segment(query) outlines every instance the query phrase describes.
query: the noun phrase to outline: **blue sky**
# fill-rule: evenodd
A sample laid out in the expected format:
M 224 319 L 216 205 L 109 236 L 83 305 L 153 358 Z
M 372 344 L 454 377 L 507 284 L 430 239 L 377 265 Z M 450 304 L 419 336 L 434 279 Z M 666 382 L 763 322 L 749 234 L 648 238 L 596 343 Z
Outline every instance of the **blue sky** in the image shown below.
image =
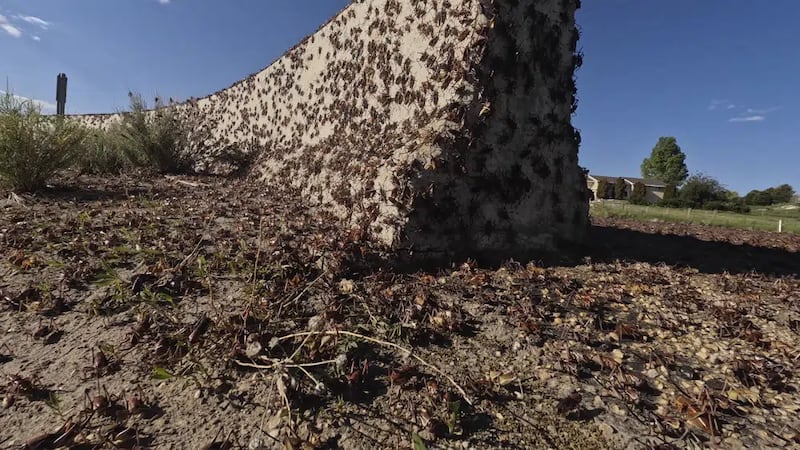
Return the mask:
M 648 155 L 659 136 L 675 136 L 686 154 L 690 172 L 705 172 L 740 193 L 788 182 L 800 190 L 800 68 L 800 1 L 794 0 L 669 0 L 585 0 L 577 18 L 582 30 L 583 68 L 578 72 L 579 108 L 573 122 L 583 133 L 580 164 L 601 175 L 638 175 L 641 160 Z M 55 75 L 61 71 L 69 74 L 68 112 L 110 112 L 126 107 L 128 90 L 180 99 L 212 93 L 264 67 L 346 5 L 347 0 L 75 0 L 0 0 L 0 78 L 9 80 L 13 93 L 45 102 L 46 110 L 54 103 Z

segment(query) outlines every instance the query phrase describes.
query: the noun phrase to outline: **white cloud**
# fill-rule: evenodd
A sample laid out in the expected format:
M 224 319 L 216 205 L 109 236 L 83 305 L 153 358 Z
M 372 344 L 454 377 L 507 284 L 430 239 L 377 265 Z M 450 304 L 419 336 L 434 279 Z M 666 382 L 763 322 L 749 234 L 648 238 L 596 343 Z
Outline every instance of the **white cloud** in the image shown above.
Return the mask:
M 0 29 L 4 31 L 9 35 L 13 37 L 18 38 L 22 36 L 22 30 L 9 23 L 6 17 L 0 14 Z
M 12 94 L 14 98 L 20 101 L 29 101 L 33 102 L 36 106 L 40 107 L 44 111 L 48 112 L 50 111 L 54 112 L 58 106 L 56 104 L 52 103 L 42 100 L 30 98 Z M 7 91 L 0 90 L 0 95 L 5 95 Z
M 777 105 L 776 107 L 772 107 L 763 109 L 759 109 L 747 108 L 747 113 L 750 114 L 763 115 L 771 113 L 776 111 L 781 108 Z
M 33 37 L 32 35 L 32 39 L 35 41 L 39 41 L 42 39 L 38 36 L 34 35 Z
M 752 115 L 750 116 L 736 117 L 729 119 L 729 122 L 758 122 L 765 121 L 766 117 L 763 115 Z
M 780 106 L 760 109 L 752 108 L 742 108 L 738 116 L 730 118 L 728 122 L 762 122 L 766 120 L 768 115 L 780 109 Z
M 171 0 L 158 0 L 159 3 L 163 5 L 169 4 Z
M 51 24 L 51 23 L 40 18 L 35 16 L 18 15 L 14 17 L 30 24 L 38 26 L 44 30 L 47 30 Z
M 736 107 L 730 101 L 722 99 L 712 99 L 709 104 L 707 108 L 709 111 L 713 111 L 717 109 L 722 108 L 731 109 Z

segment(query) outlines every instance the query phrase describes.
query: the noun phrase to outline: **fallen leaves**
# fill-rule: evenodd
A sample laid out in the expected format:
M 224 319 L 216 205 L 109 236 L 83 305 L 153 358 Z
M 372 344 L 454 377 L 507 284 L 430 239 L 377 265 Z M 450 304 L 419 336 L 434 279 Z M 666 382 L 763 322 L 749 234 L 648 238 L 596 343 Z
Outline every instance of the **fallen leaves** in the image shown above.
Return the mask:
M 715 436 L 719 434 L 719 429 L 716 418 L 712 410 L 713 406 L 706 403 L 699 405 L 685 396 L 679 395 L 674 402 L 677 409 L 680 413 L 684 414 L 686 424 L 702 431 L 709 435 Z
M 75 332 L 74 323 L 59 316 L 66 311 L 83 317 L 92 301 L 105 320 L 122 326 L 115 352 L 102 347 L 107 360 L 133 352 L 144 362 L 133 362 L 150 381 L 189 380 L 205 369 L 244 384 L 255 370 L 286 373 L 280 384 L 292 417 L 298 419 L 298 405 L 314 403 L 322 416 L 334 408 L 363 413 L 365 408 L 391 412 L 393 421 L 413 423 L 431 447 L 461 434 L 477 441 L 503 427 L 530 430 L 507 407 L 536 410 L 583 427 L 609 423 L 618 432 L 675 438 L 725 439 L 744 430 L 752 435 L 750 447 L 772 445 L 756 432 L 768 425 L 792 426 L 790 418 L 800 410 L 796 360 L 798 280 L 754 274 L 705 274 L 694 269 L 623 261 L 589 262 L 575 267 L 544 267 L 511 263 L 489 269 L 470 261 L 434 272 L 401 273 L 390 268 L 372 269 L 365 257 L 372 251 L 362 235 L 340 240 L 327 224 L 280 202 L 273 208 L 268 194 L 219 186 L 201 186 L 181 204 L 164 200 L 175 195 L 159 194 L 146 202 L 134 199 L 124 208 L 111 201 L 89 214 L 66 213 L 76 221 L 72 226 L 44 210 L 50 236 L 63 236 L 49 248 L 46 236 L 27 236 L 29 247 L 18 245 L 0 263 L 10 276 L 0 283 L 0 306 L 26 321 L 26 340 L 39 347 L 52 331 Z M 0 222 L 14 242 L 23 242 L 24 229 Z M 5 396 L 12 410 L 28 407 L 22 396 Z M 109 437 L 123 442 L 127 432 L 120 428 Z M 47 348 L 63 353 L 64 338 Z M 483 413 L 500 422 L 479 423 Z M 189 254 L 195 261 L 176 271 Z M 81 354 L 80 366 L 87 364 L 88 351 Z M 63 204 L 43 202 L 50 209 Z M 205 230 L 198 246 L 198 229 Z
M 416 367 L 409 365 L 405 365 L 395 369 L 390 370 L 388 377 L 390 384 L 393 385 L 402 386 L 411 381 L 412 378 L 418 374 Z
M 514 371 L 510 370 L 508 371 L 491 371 L 486 375 L 486 379 L 492 383 L 498 386 L 505 386 L 517 382 L 519 378 L 517 376 Z

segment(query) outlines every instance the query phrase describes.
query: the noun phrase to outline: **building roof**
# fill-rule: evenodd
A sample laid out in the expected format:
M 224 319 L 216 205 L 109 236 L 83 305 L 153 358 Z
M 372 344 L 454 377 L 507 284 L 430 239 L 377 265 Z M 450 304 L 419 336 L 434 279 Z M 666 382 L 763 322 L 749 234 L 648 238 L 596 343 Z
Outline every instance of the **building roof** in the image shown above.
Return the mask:
M 612 183 L 616 182 L 617 179 L 621 178 L 625 179 L 625 177 L 616 177 L 604 176 L 589 174 L 588 176 L 594 179 L 599 182 L 600 181 L 604 181 Z
M 660 180 L 654 179 L 648 179 L 628 177 L 624 177 L 625 180 L 633 184 L 640 182 L 646 186 L 651 187 L 666 187 L 667 183 Z
M 615 183 L 617 179 L 621 178 L 629 183 L 634 184 L 640 182 L 649 187 L 666 187 L 667 183 L 660 180 L 654 179 L 648 179 L 629 177 L 621 177 L 605 176 L 589 174 L 587 176 L 597 181 L 605 181 L 609 183 Z

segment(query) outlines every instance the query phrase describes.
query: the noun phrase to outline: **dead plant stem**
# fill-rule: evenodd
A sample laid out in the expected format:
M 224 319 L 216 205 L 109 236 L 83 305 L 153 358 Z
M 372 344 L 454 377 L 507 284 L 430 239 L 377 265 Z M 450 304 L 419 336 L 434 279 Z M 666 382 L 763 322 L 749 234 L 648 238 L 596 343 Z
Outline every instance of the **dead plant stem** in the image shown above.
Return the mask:
M 278 338 L 279 341 L 290 339 L 297 337 L 305 337 L 311 335 L 328 335 L 333 336 L 344 335 L 370 342 L 387 347 L 393 348 L 404 352 L 424 366 L 429 368 L 439 375 L 448 380 L 460 393 L 466 402 L 471 405 L 473 404 L 467 395 L 465 390 L 451 377 L 437 367 L 418 356 L 413 354 L 412 350 L 407 349 L 397 344 L 348 331 L 310 331 L 306 332 L 296 333 Z

